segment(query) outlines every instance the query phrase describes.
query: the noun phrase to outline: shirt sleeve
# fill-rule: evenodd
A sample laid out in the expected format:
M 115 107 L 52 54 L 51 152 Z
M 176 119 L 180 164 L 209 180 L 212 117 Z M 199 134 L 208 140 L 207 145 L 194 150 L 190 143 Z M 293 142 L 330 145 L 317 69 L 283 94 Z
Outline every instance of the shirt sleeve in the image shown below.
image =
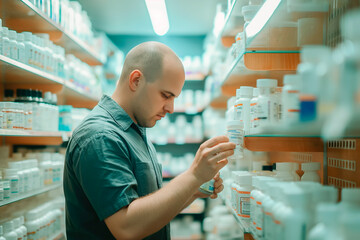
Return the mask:
M 92 137 L 82 145 L 79 154 L 77 164 L 73 167 L 84 192 L 101 221 L 115 213 L 122 208 L 130 204 L 135 199 L 139 197 L 137 191 L 137 182 L 134 175 L 130 157 L 126 146 L 122 140 L 110 133 L 108 134 L 99 134 Z

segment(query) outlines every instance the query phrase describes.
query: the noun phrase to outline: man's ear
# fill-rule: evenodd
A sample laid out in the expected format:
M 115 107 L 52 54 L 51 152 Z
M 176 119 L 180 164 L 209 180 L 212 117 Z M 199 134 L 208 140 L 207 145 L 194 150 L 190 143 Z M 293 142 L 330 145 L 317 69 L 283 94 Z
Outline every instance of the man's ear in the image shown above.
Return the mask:
M 129 86 L 131 91 L 135 92 L 137 90 L 141 83 L 142 78 L 143 80 L 143 75 L 141 71 L 136 69 L 131 72 L 129 76 Z

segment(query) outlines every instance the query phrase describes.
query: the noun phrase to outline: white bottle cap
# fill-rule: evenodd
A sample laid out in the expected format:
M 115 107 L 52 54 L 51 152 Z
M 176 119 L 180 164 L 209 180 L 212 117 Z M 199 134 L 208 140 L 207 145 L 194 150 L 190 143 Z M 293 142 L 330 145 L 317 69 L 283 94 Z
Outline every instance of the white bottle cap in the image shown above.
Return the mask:
M 253 96 L 254 98 L 259 96 L 259 89 L 257 88 L 253 88 Z
M 12 39 L 16 40 L 17 39 L 17 35 L 16 31 L 12 30 L 9 30 L 9 37 Z
M 25 41 L 30 41 L 31 43 L 32 39 L 32 33 L 30 32 L 22 32 L 22 36 L 23 34 L 24 36 Z
M 300 57 L 302 62 L 315 63 L 317 63 L 321 61 L 326 61 L 331 58 L 331 55 L 332 53 L 330 48 L 322 45 L 307 45 L 302 48 Z
M 284 85 L 289 85 L 293 86 L 298 87 L 301 81 L 301 77 L 300 75 L 292 74 L 288 74 L 290 75 L 285 75 L 284 78 Z
M 4 35 L 8 35 L 9 33 L 9 29 L 6 27 L 4 27 L 2 28 L 3 32 Z
M 240 98 L 240 89 L 236 89 L 236 99 Z
M 360 39 L 360 32 L 359 28 L 360 18 L 360 13 L 359 9 L 355 9 L 357 10 L 351 10 L 345 14 L 345 15 L 341 20 L 340 25 L 341 23 L 341 33 L 344 39 L 346 39 L 355 41 L 359 41 Z
M 252 175 L 248 174 L 237 174 L 235 177 L 237 178 L 235 179 L 237 183 L 241 186 L 251 186 L 252 184 Z
M 319 162 L 311 162 L 309 163 L 302 163 L 301 165 L 301 169 L 304 171 L 316 171 L 320 170 L 321 166 Z
M 5 178 L 9 176 L 17 175 L 17 170 L 15 169 L 9 168 L 11 169 L 8 168 L 6 169 L 5 170 Z
M 3 225 L 3 230 L 5 234 L 10 232 L 13 231 L 14 227 L 13 221 L 7 221 L 9 222 L 5 222 Z
M 4 235 L 3 234 L 3 227 L 4 226 L 0 225 L 0 236 Z
M 0 28 L 2 28 L 2 19 L 0 17 Z M 0 235 L 1 235 L 1 234 L 0 233 Z
M 20 217 L 20 224 L 23 225 L 24 225 L 25 221 L 24 216 L 20 216 L 19 219 Z
M 15 218 L 17 219 L 13 219 L 14 227 L 14 229 L 16 229 L 21 226 L 20 222 L 20 218 Z
M 343 188 L 341 193 L 342 201 L 349 202 L 357 203 L 359 206 L 360 202 L 360 188 Z
M 20 33 L 18 34 L 17 35 L 17 40 L 20 41 L 24 41 L 24 34 Z
M 273 87 L 277 87 L 277 82 L 279 82 L 275 79 L 258 79 L 257 81 L 257 85 L 258 89 L 260 87 L 267 87 L 271 88 Z
M 239 94 L 240 92 L 240 97 L 251 98 L 253 94 L 253 87 L 242 86 L 241 88 L 240 86 Z
M 291 171 L 293 168 L 293 163 L 287 162 L 278 162 L 280 163 L 276 163 L 276 171 Z
M 285 192 L 285 198 L 287 202 L 290 206 L 295 207 L 301 206 L 304 207 L 309 206 L 311 200 L 311 196 L 310 192 L 294 188 L 291 188 L 287 189 L 286 187 Z

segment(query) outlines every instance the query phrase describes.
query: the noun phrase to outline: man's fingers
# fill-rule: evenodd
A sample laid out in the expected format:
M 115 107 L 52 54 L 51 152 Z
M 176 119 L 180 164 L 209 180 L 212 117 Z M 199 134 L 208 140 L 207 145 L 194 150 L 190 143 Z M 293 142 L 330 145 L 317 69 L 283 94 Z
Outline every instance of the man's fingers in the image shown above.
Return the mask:
M 202 144 L 201 143 L 201 147 L 204 149 L 207 148 L 210 148 L 219 144 L 220 143 L 222 143 L 229 142 L 229 138 L 226 136 L 218 136 L 213 138 L 212 138 L 206 141 Z

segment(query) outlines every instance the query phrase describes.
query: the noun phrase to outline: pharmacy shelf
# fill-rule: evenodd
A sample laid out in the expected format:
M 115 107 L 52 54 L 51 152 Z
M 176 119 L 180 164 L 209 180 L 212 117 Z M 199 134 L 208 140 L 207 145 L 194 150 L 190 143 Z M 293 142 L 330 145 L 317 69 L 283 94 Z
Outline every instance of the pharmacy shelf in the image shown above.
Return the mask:
M 36 131 L 14 130 L 0 129 L 0 137 L 4 137 L 5 139 L 6 144 L 27 145 L 59 145 L 66 141 L 68 141 L 72 134 L 71 132 L 52 132 Z
M 67 31 L 32 4 L 29 0 L 14 0 L 10 1 L 6 0 L 0 0 L 1 9 L 0 13 L 3 20 L 3 25 L 18 32 L 25 31 L 29 31 L 35 33 L 47 33 L 50 35 L 50 39 L 55 43 L 65 48 L 67 53 L 72 54 L 84 62 L 88 63 L 90 65 L 101 65 L 106 61 L 97 52 L 86 43 L 73 34 Z
M 279 152 L 324 152 L 324 143 L 320 136 L 298 135 L 275 135 L 277 134 L 264 135 L 258 134 L 260 135 L 246 135 L 244 138 L 244 147 L 250 151 Z
M 93 108 L 97 103 L 100 99 L 100 97 L 94 97 L 88 92 L 77 87 L 73 84 L 66 80 L 30 66 L 7 57 L 0 55 L 0 65 L 2 76 L 2 81 L 7 89 L 15 89 L 19 88 L 38 89 L 44 91 L 49 91 L 57 93 L 61 93 L 62 96 L 59 96 L 59 98 L 64 97 L 64 102 L 61 104 L 68 104 L 76 107 Z
M 252 50 L 254 51 L 242 51 L 234 60 L 224 75 L 221 88 L 222 94 L 228 96 L 236 96 L 236 89 L 242 86 L 249 86 L 256 87 L 256 80 L 262 78 L 270 78 L 278 80 L 278 86 L 283 86 L 283 76 L 287 74 L 295 74 L 296 68 L 300 61 L 299 51 L 289 51 L 271 50 L 263 51 L 265 50 L 258 51 Z M 266 61 L 269 66 L 263 66 L 257 67 L 256 64 Z
M 226 109 L 227 107 L 227 102 L 230 97 L 228 96 L 223 95 L 222 92 L 217 92 L 219 93 L 215 93 L 213 97 L 211 98 L 210 102 L 210 106 L 214 109 Z
M 202 73 L 186 73 L 185 78 L 186 81 L 203 81 L 206 77 L 206 75 Z
M 61 89 L 63 84 L 64 84 L 65 80 L 61 78 L 48 73 L 12 59 L 4 56 L 0 54 L 0 64 L 2 76 L 2 81 L 6 86 L 11 85 L 30 85 L 28 84 L 35 85 L 52 85 L 57 88 Z
M 241 6 L 237 5 L 240 0 L 234 0 L 229 8 L 225 17 L 224 23 L 217 37 L 216 42 L 216 46 L 220 46 L 220 44 L 225 47 L 231 47 L 231 46 L 235 41 L 235 37 L 238 32 L 241 32 L 242 28 L 238 29 L 230 29 L 231 27 L 231 22 L 234 18 L 234 9 L 237 8 L 241 9 Z M 243 21 L 243 18 L 240 19 Z M 237 24 L 240 25 L 244 25 L 242 24 Z
M 0 207 L 16 202 L 29 198 L 34 196 L 48 192 L 62 187 L 62 184 L 56 184 L 49 186 L 45 187 L 42 189 L 38 189 L 28 193 L 22 194 L 18 195 L 20 196 L 12 197 L 9 199 L 4 200 L 0 202 Z
M 70 81 L 66 81 L 65 83 L 65 87 L 62 92 L 63 96 L 64 96 L 65 100 L 64 104 L 68 105 L 72 105 L 73 107 L 82 108 L 87 108 L 91 109 L 96 106 L 99 101 L 101 97 L 99 95 L 98 97 L 94 96 L 89 92 L 76 86 L 71 82 Z
M 174 113 L 177 113 L 190 115 L 194 115 L 202 113 L 204 110 L 204 108 L 189 107 L 191 108 L 182 109 L 178 108 L 180 109 L 175 109 Z

